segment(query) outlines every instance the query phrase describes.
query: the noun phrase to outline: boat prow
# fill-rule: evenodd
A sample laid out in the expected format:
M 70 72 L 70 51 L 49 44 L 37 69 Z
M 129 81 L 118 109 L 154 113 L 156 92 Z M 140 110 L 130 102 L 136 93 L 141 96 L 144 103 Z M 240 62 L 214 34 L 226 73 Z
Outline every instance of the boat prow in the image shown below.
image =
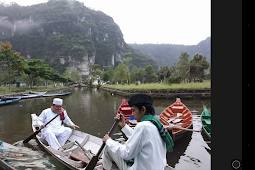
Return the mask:
M 125 123 L 129 125 L 130 127 L 134 127 L 137 123 L 137 121 L 133 119 L 130 119 L 130 118 L 132 115 L 131 107 L 129 105 L 124 98 L 123 100 L 122 98 L 122 103 L 119 107 L 117 113 L 120 114 L 122 112 L 124 116 L 125 120 Z

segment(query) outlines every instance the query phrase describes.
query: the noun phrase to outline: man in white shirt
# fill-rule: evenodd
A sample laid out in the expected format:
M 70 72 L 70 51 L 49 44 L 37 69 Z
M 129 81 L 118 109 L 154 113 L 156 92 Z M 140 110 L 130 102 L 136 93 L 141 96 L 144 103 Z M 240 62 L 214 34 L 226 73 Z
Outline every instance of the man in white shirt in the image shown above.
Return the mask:
M 127 142 L 123 145 L 113 140 L 106 134 L 103 139 L 104 142 L 106 142 L 106 147 L 103 154 L 103 165 L 104 169 L 109 170 L 112 168 L 114 161 L 119 170 L 163 170 L 167 164 L 166 159 L 166 155 L 167 151 L 172 151 L 173 141 L 171 137 L 157 118 L 154 117 L 155 111 L 152 105 L 153 101 L 149 95 L 143 94 L 137 94 L 132 97 L 128 102 L 131 108 L 132 112 L 132 116 L 139 122 L 134 129 L 125 124 L 124 115 L 118 124 L 122 129 L 122 131 L 128 138 Z M 114 119 L 116 120 L 120 117 L 118 113 Z
M 42 134 L 42 138 L 46 140 L 51 147 L 56 150 L 63 151 L 62 147 L 65 143 L 72 133 L 72 132 L 71 128 L 66 127 L 62 124 L 65 123 L 69 126 L 73 127 L 73 129 L 78 128 L 80 127 L 76 125 L 75 125 L 68 116 L 66 111 L 62 108 L 63 100 L 59 98 L 54 98 L 53 103 L 51 107 L 44 110 L 42 112 L 39 117 L 38 116 L 37 122 L 42 129 L 41 134 Z M 55 117 L 57 113 L 58 114 L 60 115 L 45 127 L 44 125 L 48 122 L 54 117 Z

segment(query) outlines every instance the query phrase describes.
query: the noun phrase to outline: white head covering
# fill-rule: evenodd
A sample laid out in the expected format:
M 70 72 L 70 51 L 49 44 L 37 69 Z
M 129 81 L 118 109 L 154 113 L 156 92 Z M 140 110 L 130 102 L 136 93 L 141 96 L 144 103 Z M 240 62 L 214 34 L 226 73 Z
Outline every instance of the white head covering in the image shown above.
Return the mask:
M 54 98 L 53 100 L 53 104 L 58 105 L 62 105 L 63 104 L 63 100 L 59 98 Z

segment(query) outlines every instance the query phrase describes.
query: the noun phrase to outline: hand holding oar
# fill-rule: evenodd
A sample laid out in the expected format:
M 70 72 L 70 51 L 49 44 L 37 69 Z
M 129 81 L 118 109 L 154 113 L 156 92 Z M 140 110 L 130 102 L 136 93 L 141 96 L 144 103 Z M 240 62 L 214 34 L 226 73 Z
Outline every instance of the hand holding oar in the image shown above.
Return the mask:
M 101 153 L 106 144 L 105 141 L 101 146 L 99 150 L 95 156 L 93 156 L 86 168 L 86 170 L 93 170 L 97 163 L 99 158 L 99 156 Z M 122 119 L 122 115 L 120 115 L 120 119 L 115 121 L 110 130 L 108 133 L 109 137 L 111 135 L 119 120 Z
M 28 142 L 33 138 L 40 132 L 41 132 L 42 128 L 41 128 L 35 132 L 28 137 L 28 138 L 23 141 L 23 143 L 27 143 Z M 52 118 L 49 122 L 44 125 L 44 128 L 46 126 L 57 117 L 61 114 L 57 114 L 54 118 Z

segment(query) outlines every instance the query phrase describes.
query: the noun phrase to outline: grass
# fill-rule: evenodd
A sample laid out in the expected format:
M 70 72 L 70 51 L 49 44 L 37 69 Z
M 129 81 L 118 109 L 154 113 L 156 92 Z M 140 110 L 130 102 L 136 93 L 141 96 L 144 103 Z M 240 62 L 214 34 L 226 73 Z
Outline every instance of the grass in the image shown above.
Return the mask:
M 206 89 L 211 89 L 211 81 L 208 81 L 208 80 L 201 83 L 190 83 L 172 84 L 172 85 L 160 83 L 142 84 L 137 85 L 133 84 L 127 85 L 128 84 L 123 85 L 117 84 L 119 85 L 103 85 L 103 87 L 107 87 L 119 89 L 128 90 L 189 90 Z
M 9 91 L 9 87 L 8 86 L 6 87 L 0 86 L 0 95 L 2 92 L 2 94 L 6 93 L 21 92 L 27 91 L 40 90 L 44 90 L 57 88 L 61 88 L 64 86 L 55 86 L 57 87 L 52 86 L 48 86 L 47 88 L 44 86 L 37 87 L 33 87 L 33 89 L 31 89 L 28 87 L 11 87 L 11 91 Z

